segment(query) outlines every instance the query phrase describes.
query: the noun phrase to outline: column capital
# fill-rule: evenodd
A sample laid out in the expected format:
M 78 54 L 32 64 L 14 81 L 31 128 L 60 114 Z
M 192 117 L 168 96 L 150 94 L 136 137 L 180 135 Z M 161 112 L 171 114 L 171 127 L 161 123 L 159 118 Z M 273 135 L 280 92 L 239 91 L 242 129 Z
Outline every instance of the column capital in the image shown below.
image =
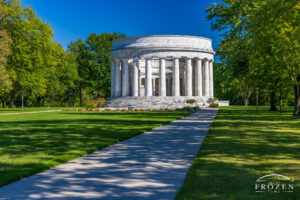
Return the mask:
M 135 63 L 139 62 L 140 59 L 138 58 L 132 58 L 132 62 Z

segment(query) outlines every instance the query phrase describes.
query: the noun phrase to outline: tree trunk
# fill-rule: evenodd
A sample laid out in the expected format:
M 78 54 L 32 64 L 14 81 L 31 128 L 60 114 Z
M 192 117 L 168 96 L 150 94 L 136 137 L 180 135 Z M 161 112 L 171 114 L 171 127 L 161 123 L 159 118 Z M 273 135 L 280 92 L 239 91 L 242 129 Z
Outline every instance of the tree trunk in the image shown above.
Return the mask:
M 270 95 L 270 111 L 277 111 L 276 104 L 276 95 L 275 91 L 272 91 Z
M 259 99 L 258 92 L 258 88 L 256 91 L 256 110 L 258 110 Z
M 23 92 L 21 96 L 22 104 L 22 110 L 24 110 L 24 96 Z
M 73 93 L 73 106 L 76 107 L 76 94 L 75 96 L 76 93 L 74 88 Z
M 15 99 L 16 99 L 14 95 L 12 98 L 11 96 L 11 99 L 9 107 L 12 108 L 14 107 Z
M 45 105 L 45 97 L 42 97 L 42 107 L 46 106 Z
M 280 89 L 280 113 L 282 113 L 282 89 Z
M 82 94 L 81 87 L 79 87 L 79 92 L 80 102 L 80 106 L 82 106 Z
M 69 87 L 68 92 L 68 97 L 69 103 L 68 101 L 68 106 L 71 107 L 71 89 Z
M 42 106 L 41 105 L 41 97 L 38 97 L 37 102 L 38 100 L 38 107 Z
M 247 106 L 248 106 L 248 98 L 244 98 L 244 105 Z
M 296 85 L 294 91 L 295 89 L 295 95 L 294 110 L 294 114 L 295 116 L 299 116 L 300 114 L 300 85 Z
M 5 103 L 6 102 L 2 101 L 2 107 L 5 108 Z

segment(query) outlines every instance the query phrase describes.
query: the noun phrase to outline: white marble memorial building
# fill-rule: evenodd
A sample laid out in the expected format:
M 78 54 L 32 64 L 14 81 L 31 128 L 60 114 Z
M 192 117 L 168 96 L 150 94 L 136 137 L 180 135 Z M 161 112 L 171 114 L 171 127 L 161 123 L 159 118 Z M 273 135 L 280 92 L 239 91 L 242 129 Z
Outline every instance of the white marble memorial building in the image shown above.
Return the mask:
M 214 98 L 213 75 L 213 59 L 215 53 L 212 48 L 212 41 L 207 38 L 193 36 L 173 35 L 151 35 L 147 36 L 137 36 L 124 38 L 113 41 L 111 55 L 111 97 L 108 101 L 108 106 L 119 107 L 124 107 L 130 104 L 139 107 L 151 108 L 152 107 L 158 108 L 175 107 L 182 107 L 187 105 L 186 101 L 193 98 L 199 106 L 208 106 L 211 98 Z

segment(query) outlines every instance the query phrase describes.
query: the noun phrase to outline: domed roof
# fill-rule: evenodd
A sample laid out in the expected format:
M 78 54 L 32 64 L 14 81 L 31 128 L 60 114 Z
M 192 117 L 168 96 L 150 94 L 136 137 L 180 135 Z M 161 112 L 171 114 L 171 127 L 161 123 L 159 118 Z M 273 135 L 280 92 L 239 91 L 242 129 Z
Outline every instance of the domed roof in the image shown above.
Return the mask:
M 112 52 L 116 51 L 125 50 L 135 49 L 140 50 L 174 50 L 197 51 L 204 51 L 214 53 L 212 47 L 212 43 L 211 39 L 207 38 L 199 37 L 195 36 L 177 35 L 149 35 L 145 36 L 134 36 L 123 38 L 118 39 L 112 42 Z

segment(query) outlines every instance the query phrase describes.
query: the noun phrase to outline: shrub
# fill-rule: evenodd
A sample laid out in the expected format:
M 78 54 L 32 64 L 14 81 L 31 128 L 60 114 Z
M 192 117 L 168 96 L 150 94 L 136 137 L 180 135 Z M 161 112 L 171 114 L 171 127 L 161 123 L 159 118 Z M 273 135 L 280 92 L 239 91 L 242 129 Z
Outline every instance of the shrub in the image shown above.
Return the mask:
M 89 101 L 86 103 L 86 107 L 89 108 L 98 108 L 103 106 L 105 102 L 105 99 L 100 99 L 96 100 Z
M 212 108 L 219 108 L 219 104 L 218 103 L 214 103 L 209 106 Z
M 186 103 L 191 104 L 196 103 L 196 100 L 194 99 L 190 99 L 186 101 Z
M 216 100 L 217 101 L 219 100 L 216 98 L 208 98 L 207 102 L 210 104 L 215 104 Z
M 187 111 L 190 110 L 190 106 L 185 106 L 184 109 L 185 110 Z
M 111 109 L 107 108 L 106 107 L 105 111 L 111 111 Z

